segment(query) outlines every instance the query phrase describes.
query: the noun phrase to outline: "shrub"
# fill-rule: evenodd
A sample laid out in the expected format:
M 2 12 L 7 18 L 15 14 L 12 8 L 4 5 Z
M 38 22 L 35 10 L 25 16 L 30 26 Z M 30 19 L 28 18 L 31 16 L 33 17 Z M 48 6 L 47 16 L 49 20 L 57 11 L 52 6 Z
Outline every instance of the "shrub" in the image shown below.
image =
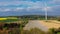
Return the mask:
M 57 20 L 60 21 L 60 17 L 58 17 Z
M 34 28 L 30 30 L 23 30 L 21 34 L 45 34 L 45 32 L 37 28 Z

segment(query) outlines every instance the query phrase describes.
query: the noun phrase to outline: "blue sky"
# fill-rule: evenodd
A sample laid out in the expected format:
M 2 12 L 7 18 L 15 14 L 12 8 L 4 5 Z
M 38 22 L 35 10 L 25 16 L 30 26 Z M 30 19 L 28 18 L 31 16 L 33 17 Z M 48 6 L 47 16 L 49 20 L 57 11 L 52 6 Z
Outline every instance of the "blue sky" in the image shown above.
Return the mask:
M 44 12 L 46 8 L 48 12 L 60 12 L 60 0 L 0 0 L 0 13 L 2 13 L 2 14 L 7 12 L 26 12 L 24 11 L 29 12 L 34 12 L 32 13 L 37 12 L 39 13 L 40 12 Z M 46 7 L 45 5 L 46 3 Z M 11 14 L 12 13 L 10 13 L 10 14 Z

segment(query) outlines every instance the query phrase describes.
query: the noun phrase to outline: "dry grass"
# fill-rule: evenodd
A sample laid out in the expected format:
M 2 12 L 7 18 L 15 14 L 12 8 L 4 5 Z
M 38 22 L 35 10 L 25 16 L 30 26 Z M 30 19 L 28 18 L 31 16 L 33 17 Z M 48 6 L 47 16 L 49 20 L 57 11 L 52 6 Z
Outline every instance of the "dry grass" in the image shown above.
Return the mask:
M 40 20 L 40 24 L 41 23 L 45 26 L 49 28 L 59 28 L 60 26 L 60 22 L 56 20 L 48 20 L 47 22 L 44 20 Z

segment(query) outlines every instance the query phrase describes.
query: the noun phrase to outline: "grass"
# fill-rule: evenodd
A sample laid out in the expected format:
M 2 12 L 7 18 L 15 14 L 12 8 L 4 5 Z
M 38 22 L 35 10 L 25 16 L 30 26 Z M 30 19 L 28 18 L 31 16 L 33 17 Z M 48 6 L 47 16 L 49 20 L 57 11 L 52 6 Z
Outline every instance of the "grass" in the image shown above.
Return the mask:
M 59 34 L 60 34 L 60 32 L 56 33 Z
M 10 17 L 9 18 L 7 17 L 2 17 L 4 18 L 0 18 L 0 22 L 11 22 L 18 21 L 18 20 L 17 16 L 16 18 L 12 17 L 14 18 Z
M 7 18 L 0 18 L 0 20 L 7 20 Z

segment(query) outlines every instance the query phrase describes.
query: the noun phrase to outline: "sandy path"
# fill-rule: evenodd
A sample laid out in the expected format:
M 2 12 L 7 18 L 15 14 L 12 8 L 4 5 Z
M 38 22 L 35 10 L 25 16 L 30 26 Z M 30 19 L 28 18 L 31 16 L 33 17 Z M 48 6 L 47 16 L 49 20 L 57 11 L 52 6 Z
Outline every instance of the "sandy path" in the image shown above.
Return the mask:
M 48 29 L 53 28 L 59 28 L 60 26 L 60 22 L 53 20 L 54 21 L 50 20 L 49 22 L 45 22 L 44 20 L 30 20 L 28 24 L 26 24 L 26 27 L 25 25 L 24 30 L 30 30 L 31 28 L 35 28 L 35 27 L 40 29 L 44 31 L 48 31 Z
M 33 28 L 38 28 L 44 31 L 47 31 L 48 30 L 46 26 L 44 26 L 41 22 L 40 24 L 40 20 L 30 20 L 28 24 L 24 27 L 24 30 L 29 30 Z

